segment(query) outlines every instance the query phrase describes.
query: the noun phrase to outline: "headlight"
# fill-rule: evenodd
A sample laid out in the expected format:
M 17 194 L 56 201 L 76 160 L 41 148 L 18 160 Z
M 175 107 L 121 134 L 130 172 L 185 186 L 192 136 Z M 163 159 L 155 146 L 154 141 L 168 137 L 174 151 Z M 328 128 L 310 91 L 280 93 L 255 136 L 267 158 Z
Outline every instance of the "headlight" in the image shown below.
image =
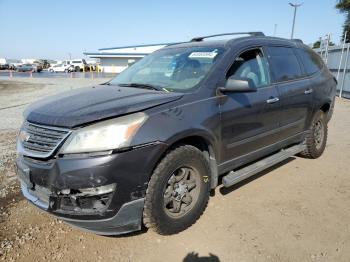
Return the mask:
M 147 115 L 141 112 L 97 123 L 72 132 L 72 133 L 64 144 L 60 152 L 61 154 L 80 153 L 86 153 L 100 151 L 106 151 L 129 146 L 132 138 L 137 131 L 146 120 L 147 119 Z

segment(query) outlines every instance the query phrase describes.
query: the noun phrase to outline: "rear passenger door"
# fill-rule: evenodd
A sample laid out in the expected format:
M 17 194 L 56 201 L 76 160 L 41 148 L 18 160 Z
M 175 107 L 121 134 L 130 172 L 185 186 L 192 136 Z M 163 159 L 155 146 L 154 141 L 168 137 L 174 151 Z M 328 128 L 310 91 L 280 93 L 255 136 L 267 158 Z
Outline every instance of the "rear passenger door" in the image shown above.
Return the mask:
M 302 65 L 297 57 L 296 52 L 293 47 L 275 46 L 267 47 L 268 58 L 272 75 L 273 81 L 277 86 L 278 91 L 281 104 L 280 133 L 282 138 L 288 138 L 304 131 L 307 120 L 312 111 L 312 92 L 313 92 L 310 81 L 304 74 Z

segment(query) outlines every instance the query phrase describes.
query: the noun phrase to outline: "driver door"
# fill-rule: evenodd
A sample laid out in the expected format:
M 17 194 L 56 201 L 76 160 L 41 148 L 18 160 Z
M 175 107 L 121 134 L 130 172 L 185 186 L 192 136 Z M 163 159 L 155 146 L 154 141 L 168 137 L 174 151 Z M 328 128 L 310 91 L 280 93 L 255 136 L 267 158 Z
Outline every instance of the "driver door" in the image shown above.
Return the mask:
M 279 127 L 279 119 L 280 103 L 276 86 L 271 84 L 269 70 L 267 61 L 261 48 L 255 48 L 242 52 L 234 61 L 225 78 L 229 78 L 241 80 L 247 80 L 256 87 L 256 92 L 226 92 L 221 98 L 220 104 L 221 112 L 221 139 L 222 143 L 221 162 L 221 169 L 229 170 L 235 166 L 241 165 L 248 161 L 247 159 L 253 160 L 255 152 L 278 141 L 278 135 L 275 134 Z

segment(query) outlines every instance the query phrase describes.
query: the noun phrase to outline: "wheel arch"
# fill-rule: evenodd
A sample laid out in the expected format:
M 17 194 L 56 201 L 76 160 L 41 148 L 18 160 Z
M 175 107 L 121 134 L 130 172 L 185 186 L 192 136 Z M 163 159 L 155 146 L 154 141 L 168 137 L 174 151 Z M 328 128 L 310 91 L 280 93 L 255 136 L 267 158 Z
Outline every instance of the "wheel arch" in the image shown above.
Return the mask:
M 190 145 L 195 147 L 202 151 L 205 155 L 209 162 L 211 171 L 210 178 L 211 176 L 211 189 L 215 188 L 218 184 L 218 175 L 217 158 L 217 154 L 214 140 L 208 135 L 202 132 L 187 132 L 182 134 L 179 134 L 171 138 L 166 142 L 167 148 L 161 155 L 157 163 L 158 164 L 164 157 L 167 154 L 175 148 L 181 145 Z
M 320 108 L 320 110 L 327 114 L 329 112 L 331 105 L 329 102 L 327 102 L 323 104 Z
M 319 107 L 319 111 L 320 109 L 325 115 L 328 123 L 332 117 L 334 109 L 335 99 L 332 100 L 334 101 L 326 101 L 320 105 L 322 106 Z

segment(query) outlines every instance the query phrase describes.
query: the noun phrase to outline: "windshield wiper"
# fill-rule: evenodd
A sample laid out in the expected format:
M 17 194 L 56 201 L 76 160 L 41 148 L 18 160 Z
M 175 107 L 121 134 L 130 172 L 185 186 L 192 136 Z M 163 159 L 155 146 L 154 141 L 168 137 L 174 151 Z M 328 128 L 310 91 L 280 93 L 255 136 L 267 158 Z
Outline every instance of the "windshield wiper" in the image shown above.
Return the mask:
M 145 88 L 144 89 L 156 90 L 158 91 L 165 90 L 164 88 L 148 84 L 140 83 L 124 83 L 126 84 L 121 83 L 123 84 L 118 84 L 119 86 L 126 87 Z

